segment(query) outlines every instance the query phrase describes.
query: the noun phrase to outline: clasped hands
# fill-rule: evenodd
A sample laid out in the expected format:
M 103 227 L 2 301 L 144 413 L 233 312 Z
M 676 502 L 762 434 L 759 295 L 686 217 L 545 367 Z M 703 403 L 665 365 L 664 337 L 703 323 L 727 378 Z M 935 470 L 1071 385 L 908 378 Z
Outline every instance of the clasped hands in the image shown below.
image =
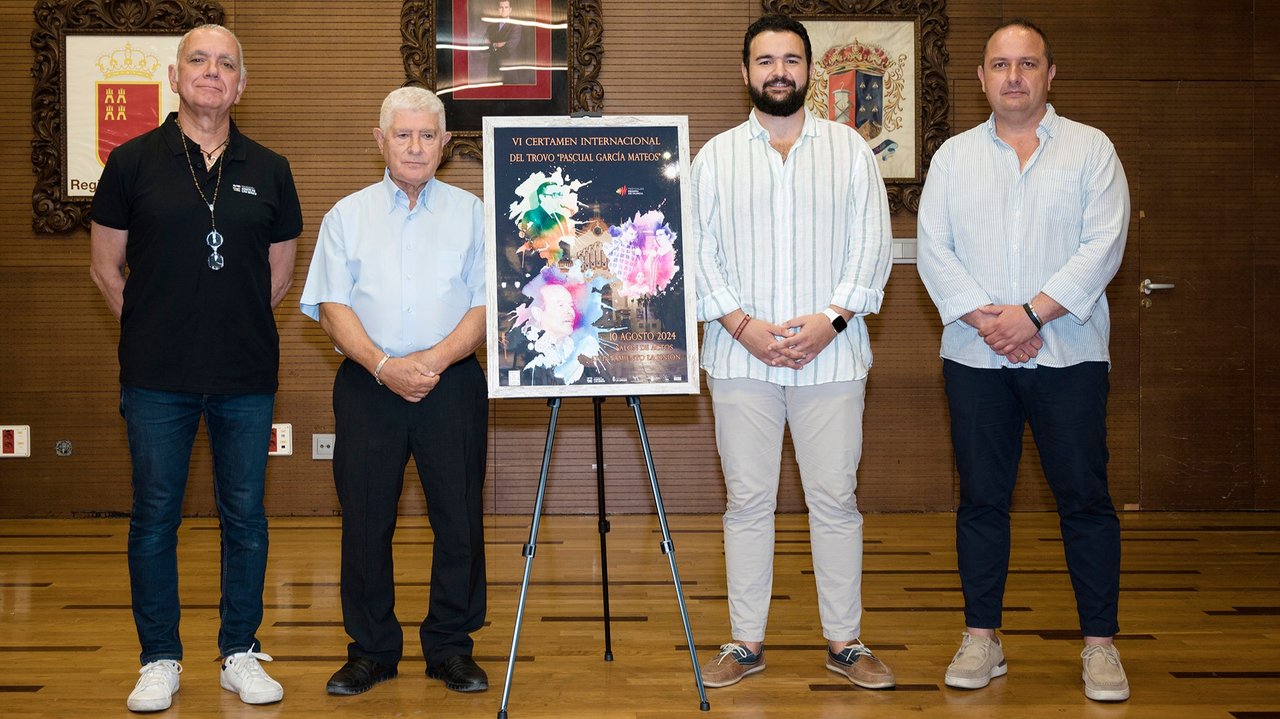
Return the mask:
M 977 308 L 960 319 L 976 328 L 987 345 L 997 354 L 1016 364 L 1025 363 L 1036 357 L 1043 344 L 1039 332 L 1021 305 L 998 305 L 992 304 Z
M 431 349 L 411 353 L 402 357 L 392 357 L 386 361 L 378 377 L 382 383 L 406 401 L 417 403 L 426 397 L 436 386 L 440 380 L 440 373 L 444 368 L 441 358 Z
M 746 325 L 738 339 L 752 355 L 771 366 L 788 368 L 798 370 L 809 364 L 837 335 L 825 313 L 816 313 L 795 318 L 779 325 L 755 317 Z

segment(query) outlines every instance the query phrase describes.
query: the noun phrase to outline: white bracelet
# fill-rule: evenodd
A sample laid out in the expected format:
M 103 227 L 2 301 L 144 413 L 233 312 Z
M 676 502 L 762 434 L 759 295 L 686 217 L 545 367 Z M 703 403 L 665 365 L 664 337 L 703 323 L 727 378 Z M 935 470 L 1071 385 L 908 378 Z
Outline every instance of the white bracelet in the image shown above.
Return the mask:
M 385 352 L 381 359 L 376 366 L 373 375 L 375 381 L 379 386 L 383 386 L 383 383 L 380 379 L 380 372 L 391 357 L 387 354 Z

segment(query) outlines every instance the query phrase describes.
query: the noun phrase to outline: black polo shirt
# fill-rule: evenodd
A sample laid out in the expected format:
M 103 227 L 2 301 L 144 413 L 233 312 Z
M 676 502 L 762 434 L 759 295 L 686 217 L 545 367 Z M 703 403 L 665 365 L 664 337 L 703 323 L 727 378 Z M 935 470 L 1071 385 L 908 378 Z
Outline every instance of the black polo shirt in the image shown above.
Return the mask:
M 128 273 L 125 285 L 119 349 L 120 380 L 123 385 L 150 389 L 209 394 L 275 393 L 278 385 L 279 341 L 270 303 L 271 281 L 268 253 L 271 244 L 296 238 L 302 231 L 301 209 L 287 159 L 242 136 L 232 122 L 229 147 L 211 170 L 207 171 L 197 145 L 188 139 L 186 158 L 174 112 L 161 126 L 116 148 L 108 158 L 92 204 L 91 220 L 103 226 L 128 232 L 126 255 Z M 219 165 L 225 163 L 214 209 L 217 228 L 224 238 L 218 251 L 226 263 L 217 271 L 209 268 L 210 211 L 194 185 L 198 179 L 206 197 L 213 200 Z

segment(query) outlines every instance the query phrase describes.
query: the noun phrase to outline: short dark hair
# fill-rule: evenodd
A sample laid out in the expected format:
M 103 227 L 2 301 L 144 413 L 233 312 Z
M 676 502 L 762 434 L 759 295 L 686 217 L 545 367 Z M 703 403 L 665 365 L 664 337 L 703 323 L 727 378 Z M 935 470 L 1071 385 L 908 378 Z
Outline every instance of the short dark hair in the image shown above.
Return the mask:
M 992 30 L 987 37 L 983 47 L 982 58 L 982 64 L 985 65 L 987 50 L 991 38 L 1001 31 L 1010 27 L 1021 27 L 1038 34 L 1043 43 L 1047 62 L 1049 66 L 1054 66 L 1054 55 L 1046 35 L 1043 30 L 1031 21 L 1025 18 L 1018 17 L 1006 20 Z
M 750 65 L 750 46 L 753 39 L 758 35 L 764 32 L 788 32 L 796 34 L 802 39 L 805 51 L 806 64 L 812 66 L 812 49 L 810 39 L 806 29 L 803 24 L 792 18 L 781 15 L 765 15 L 760 18 L 750 25 L 746 32 L 743 43 L 742 60 L 744 65 Z

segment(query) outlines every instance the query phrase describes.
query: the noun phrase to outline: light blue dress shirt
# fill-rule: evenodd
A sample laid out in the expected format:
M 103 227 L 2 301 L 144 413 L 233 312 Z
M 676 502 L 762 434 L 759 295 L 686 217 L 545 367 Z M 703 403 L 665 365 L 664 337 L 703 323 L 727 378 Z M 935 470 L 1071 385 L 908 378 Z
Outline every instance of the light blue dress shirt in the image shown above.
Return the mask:
M 1109 311 L 1105 290 L 1123 260 L 1130 215 L 1130 199 L 1125 173 L 1111 142 L 1100 130 L 1060 117 L 1050 104 L 1037 129 L 1039 145 L 1021 170 L 1016 151 L 997 136 L 994 114 L 987 122 L 948 140 L 933 156 L 918 211 L 917 268 L 944 324 L 940 356 L 974 368 L 1069 366 L 1088 361 L 1109 361 Z M 994 353 L 975 329 L 958 318 L 986 304 L 1024 304 L 1041 292 L 1056 300 L 1070 313 L 1045 325 L 1040 333 L 1045 345 L 1034 360 L 1017 365 Z
M 711 139 L 697 155 L 691 169 L 697 263 L 697 317 L 705 322 L 701 364 L 712 378 L 754 378 L 784 386 L 804 386 L 865 378 L 873 361 L 864 315 L 878 312 L 891 266 L 892 239 L 887 194 L 873 155 L 862 137 L 847 126 L 816 118 L 806 110 L 803 130 L 785 160 L 769 143 L 769 134 L 752 113 L 746 122 Z M 737 309 L 776 323 L 820 311 L 833 304 L 856 313 L 847 329 L 801 370 L 769 366 L 751 355 L 716 319 Z
M 371 340 L 387 354 L 398 357 L 434 346 L 455 329 L 465 313 L 473 307 L 485 305 L 485 281 L 483 204 L 475 195 L 432 178 L 422 190 L 413 210 L 408 209 L 408 196 L 384 173 L 384 180 L 341 199 L 324 217 L 300 302 L 303 314 L 318 320 L 320 303 L 330 302 L 351 306 Z

